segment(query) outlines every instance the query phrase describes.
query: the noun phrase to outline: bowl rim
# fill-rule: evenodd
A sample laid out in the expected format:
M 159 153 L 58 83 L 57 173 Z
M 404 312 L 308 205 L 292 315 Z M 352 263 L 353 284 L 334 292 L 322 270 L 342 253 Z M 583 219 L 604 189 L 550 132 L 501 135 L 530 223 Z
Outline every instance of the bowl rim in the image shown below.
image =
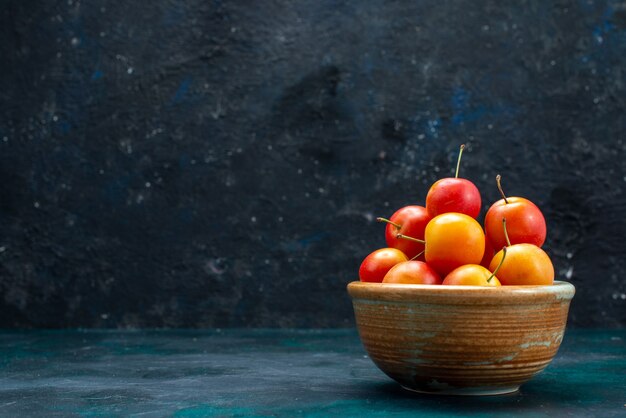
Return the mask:
M 480 286 L 445 285 L 399 284 L 353 281 L 347 285 L 347 289 L 352 299 L 399 301 L 409 302 L 414 299 L 457 299 L 461 303 L 473 303 L 478 299 L 493 302 L 497 301 L 502 302 L 545 299 L 570 301 L 575 295 L 575 287 L 570 282 L 556 281 L 551 285 Z

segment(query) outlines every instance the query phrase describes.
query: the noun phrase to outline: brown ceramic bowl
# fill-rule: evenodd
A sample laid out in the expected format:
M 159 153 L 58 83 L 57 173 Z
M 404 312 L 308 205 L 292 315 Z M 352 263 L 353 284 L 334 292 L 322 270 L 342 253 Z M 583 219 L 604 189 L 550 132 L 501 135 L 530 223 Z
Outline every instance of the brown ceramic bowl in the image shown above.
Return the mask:
M 370 357 L 380 369 L 407 389 L 429 393 L 475 395 L 503 394 L 513 392 L 546 367 L 555 355 L 563 338 L 570 302 L 576 290 L 570 283 L 557 281 L 551 286 L 508 286 L 496 287 L 412 285 L 353 282 L 347 286 L 353 302 L 358 330 L 363 344 Z

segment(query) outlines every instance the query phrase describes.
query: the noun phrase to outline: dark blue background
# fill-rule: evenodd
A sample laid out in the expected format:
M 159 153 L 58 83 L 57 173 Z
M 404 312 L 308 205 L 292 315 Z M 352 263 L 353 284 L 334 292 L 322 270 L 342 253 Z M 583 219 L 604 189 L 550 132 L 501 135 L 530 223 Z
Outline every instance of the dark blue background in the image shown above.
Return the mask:
M 546 249 L 553 259 L 558 278 L 572 281 L 578 289 L 570 318 L 574 326 L 625 326 L 626 320 L 625 250 L 626 176 L 626 3 L 615 1 L 525 1 L 505 5 L 495 1 L 184 1 L 67 1 L 31 2 L 3 1 L 0 19 L 0 327 L 53 327 L 346 326 L 354 323 L 345 285 L 356 278 L 360 260 L 369 252 L 384 245 L 383 228 L 373 220 L 407 204 L 422 204 L 431 182 L 452 174 L 459 144 L 468 143 L 461 174 L 478 184 L 486 208 L 498 197 L 493 177 L 501 172 L 508 194 L 529 197 L 541 207 L 549 224 Z

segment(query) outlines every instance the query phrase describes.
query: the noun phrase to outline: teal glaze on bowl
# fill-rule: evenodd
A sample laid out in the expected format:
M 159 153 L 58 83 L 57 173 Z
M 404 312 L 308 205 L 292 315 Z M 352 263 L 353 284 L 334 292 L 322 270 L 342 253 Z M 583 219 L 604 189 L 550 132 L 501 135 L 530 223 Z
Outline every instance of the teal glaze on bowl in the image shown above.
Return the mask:
M 493 395 L 513 392 L 547 366 L 556 354 L 563 338 L 570 304 L 575 292 L 574 286 L 569 283 L 557 281 L 551 286 L 513 286 L 491 287 L 462 286 L 412 285 L 354 282 L 347 286 L 353 302 L 358 330 L 364 346 L 370 357 L 380 369 L 407 389 L 418 392 L 463 395 Z

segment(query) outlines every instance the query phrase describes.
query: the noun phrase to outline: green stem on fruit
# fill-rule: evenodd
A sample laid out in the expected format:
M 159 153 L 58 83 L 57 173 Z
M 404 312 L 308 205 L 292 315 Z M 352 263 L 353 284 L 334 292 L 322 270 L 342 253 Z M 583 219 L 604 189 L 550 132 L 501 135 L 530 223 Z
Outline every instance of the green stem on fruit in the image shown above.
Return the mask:
M 465 147 L 465 146 L 463 143 L 460 147 L 457 163 L 455 175 L 455 178 L 458 178 L 460 165 L 462 154 Z
M 495 270 L 494 270 L 490 276 L 487 280 L 487 282 L 490 282 L 495 276 L 498 271 L 502 265 L 506 256 L 507 250 L 507 248 L 503 246 L 502 251 L 503 253 L 502 258 L 499 263 Z
M 506 224 L 506 218 L 503 218 L 503 226 L 504 234 L 507 245 L 507 246 L 511 246 L 511 243 L 508 234 Z
M 496 177 L 497 186 L 506 204 L 508 204 L 509 203 L 507 198 L 503 191 L 501 184 L 501 176 L 499 173 Z
M 382 217 L 378 217 L 375 219 L 379 222 L 383 222 L 391 225 L 398 229 L 401 229 L 401 227 L 399 224 L 395 223 L 388 219 Z
M 410 261 L 416 260 L 418 258 L 423 254 L 424 254 L 425 250 L 422 250 L 422 251 L 410 259 Z
M 409 240 L 411 241 L 420 243 L 425 244 L 425 241 L 412 237 L 402 234 L 398 234 L 397 233 L 396 238 L 401 239 Z

